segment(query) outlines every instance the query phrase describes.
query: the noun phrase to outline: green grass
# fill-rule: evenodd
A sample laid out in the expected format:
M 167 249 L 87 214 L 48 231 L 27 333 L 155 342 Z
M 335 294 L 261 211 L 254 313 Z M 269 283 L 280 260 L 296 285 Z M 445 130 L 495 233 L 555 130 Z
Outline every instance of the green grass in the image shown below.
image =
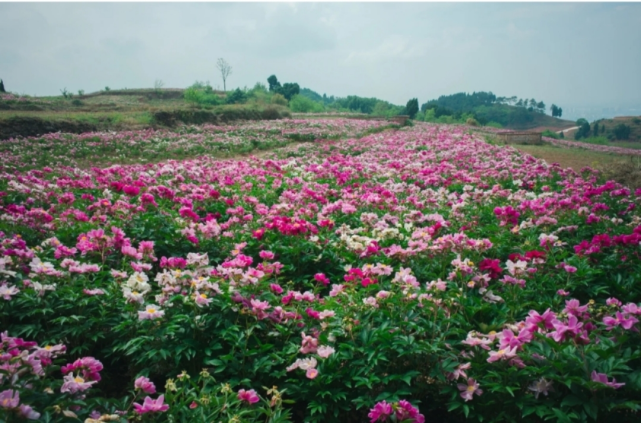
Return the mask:
M 600 152 L 577 148 L 564 148 L 546 144 L 544 145 L 510 145 L 518 150 L 529 154 L 535 157 L 546 160 L 549 164 L 558 163 L 563 167 L 569 167 L 578 172 L 582 168 L 587 166 L 595 168 L 611 164 L 626 158 L 626 156 L 616 154 Z

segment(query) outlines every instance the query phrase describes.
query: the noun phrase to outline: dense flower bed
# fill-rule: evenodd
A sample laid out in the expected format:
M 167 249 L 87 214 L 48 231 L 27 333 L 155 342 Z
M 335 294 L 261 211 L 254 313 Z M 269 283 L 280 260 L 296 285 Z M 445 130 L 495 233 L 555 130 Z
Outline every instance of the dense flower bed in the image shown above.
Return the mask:
M 343 137 L 356 137 L 388 127 L 390 122 L 346 119 L 304 120 L 288 119 L 284 120 L 248 122 L 242 124 L 222 126 L 211 125 L 182 127 L 176 130 L 152 129 L 130 131 L 85 133 L 81 134 L 53 133 L 38 137 L 12 139 L 0 141 L 0 154 L 1 168 L 5 170 L 33 168 L 41 168 L 47 166 L 74 166 L 87 167 L 110 164 L 114 162 L 140 162 L 199 157 L 203 155 L 212 155 L 223 157 L 283 146 L 293 141 L 314 141 L 320 139 L 335 139 Z
M 638 421 L 641 381 L 639 325 L 641 220 L 637 208 L 641 195 L 613 182 L 601 181 L 590 171 L 580 174 L 486 142 L 462 128 L 417 124 L 413 127 L 351 139 L 318 141 L 305 156 L 240 160 L 198 159 L 81 170 L 67 167 L 3 171 L 0 183 L 0 318 L 2 322 L 0 412 L 6 417 L 56 420 L 76 416 L 91 422 L 145 418 L 156 421 L 302 421 L 309 422 L 456 421 L 468 418 L 485 421 Z M 299 121 L 302 131 L 314 124 Z

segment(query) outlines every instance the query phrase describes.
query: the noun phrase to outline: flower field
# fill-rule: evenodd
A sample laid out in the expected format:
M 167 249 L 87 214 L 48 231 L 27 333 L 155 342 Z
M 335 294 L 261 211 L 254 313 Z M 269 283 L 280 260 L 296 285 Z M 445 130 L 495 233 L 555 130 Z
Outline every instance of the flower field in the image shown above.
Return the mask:
M 273 121 L 226 127 L 190 127 L 177 132 L 157 131 L 50 136 L 1 142 L 0 196 L 0 419 L 53 421 L 264 422 L 354 422 L 561 421 L 641 421 L 641 305 L 641 217 L 637 208 L 641 195 L 587 170 L 581 174 L 487 142 L 462 127 L 419 124 L 397 130 L 383 130 L 385 122 L 338 119 Z M 230 156 L 286 146 L 288 151 L 224 159 L 215 155 L 222 149 Z M 305 142 L 304 151 L 291 148 L 293 141 Z

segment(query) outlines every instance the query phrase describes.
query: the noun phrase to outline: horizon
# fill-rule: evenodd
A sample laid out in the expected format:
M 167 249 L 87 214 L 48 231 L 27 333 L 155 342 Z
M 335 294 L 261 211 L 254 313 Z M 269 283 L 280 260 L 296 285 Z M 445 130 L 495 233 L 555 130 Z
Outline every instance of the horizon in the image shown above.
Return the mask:
M 556 104 L 567 110 L 582 108 L 608 108 L 633 109 L 641 107 L 641 49 L 635 47 L 641 44 L 641 4 L 547 3 L 534 4 L 478 3 L 367 4 L 297 3 L 125 4 L 76 4 L 1 3 L 0 10 L 7 20 L 0 30 L 0 76 L 9 92 L 39 96 L 60 95 L 60 90 L 95 92 L 109 85 L 112 89 L 153 87 L 155 79 L 164 81 L 166 87 L 186 88 L 195 81 L 210 81 L 213 87 L 223 87 L 214 62 L 223 56 L 233 67 L 227 89 L 250 87 L 274 74 L 283 82 L 295 82 L 322 95 L 374 97 L 402 106 L 411 98 L 419 98 L 419 103 L 460 92 L 490 91 L 499 96 L 519 96 Z

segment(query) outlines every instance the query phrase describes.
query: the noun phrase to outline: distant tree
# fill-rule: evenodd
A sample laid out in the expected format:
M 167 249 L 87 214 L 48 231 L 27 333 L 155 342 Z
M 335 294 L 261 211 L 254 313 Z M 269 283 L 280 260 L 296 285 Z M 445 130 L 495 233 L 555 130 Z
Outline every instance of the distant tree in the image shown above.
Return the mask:
M 158 91 L 159 90 L 164 86 L 164 82 L 161 80 L 157 79 L 154 83 L 154 89 Z
M 226 81 L 228 77 L 232 72 L 232 68 L 230 64 L 226 62 L 223 58 L 218 58 L 216 66 L 219 71 L 220 71 L 223 82 L 223 91 L 226 91 Z
M 560 107 L 559 106 L 558 111 L 557 117 L 560 118 L 562 117 L 562 108 Z
M 536 108 L 537 104 L 536 100 L 533 98 L 529 100 L 529 107 L 533 109 Z
M 281 85 L 280 83 L 275 75 L 271 75 L 267 80 L 267 81 L 269 85 L 269 91 L 272 92 L 277 92 L 280 87 L 281 89 Z
M 617 140 L 625 140 L 629 138 L 631 131 L 631 127 L 622 123 L 620 123 L 615 127 L 613 131 L 614 135 Z
M 563 139 L 564 137 L 564 133 L 562 130 L 559 134 L 560 138 Z
M 3 81 L 3 80 L 0 79 L 0 92 L 2 93 L 6 93 L 5 88 Z
M 598 122 L 595 122 L 592 129 L 594 137 L 599 135 L 599 126 Z
M 521 107 L 523 106 L 523 101 L 522 99 L 518 99 L 517 103 L 516 101 L 516 106 Z
M 300 88 L 298 84 L 296 83 L 284 83 L 282 87 L 277 92 L 281 94 L 289 101 L 296 95 L 300 93 Z
M 544 113 L 545 109 L 545 105 L 543 101 L 541 101 L 537 103 L 536 108 L 542 113 Z
M 554 104 L 553 104 L 550 106 L 551 114 L 553 117 L 556 117 L 558 112 L 558 107 Z
M 405 108 L 405 113 L 412 119 L 414 119 L 419 110 L 418 102 L 417 98 L 413 98 L 408 101 Z
M 580 118 L 576 123 L 579 128 L 575 134 L 575 139 L 577 140 L 588 137 L 590 133 L 590 125 L 586 119 L 582 118 Z

